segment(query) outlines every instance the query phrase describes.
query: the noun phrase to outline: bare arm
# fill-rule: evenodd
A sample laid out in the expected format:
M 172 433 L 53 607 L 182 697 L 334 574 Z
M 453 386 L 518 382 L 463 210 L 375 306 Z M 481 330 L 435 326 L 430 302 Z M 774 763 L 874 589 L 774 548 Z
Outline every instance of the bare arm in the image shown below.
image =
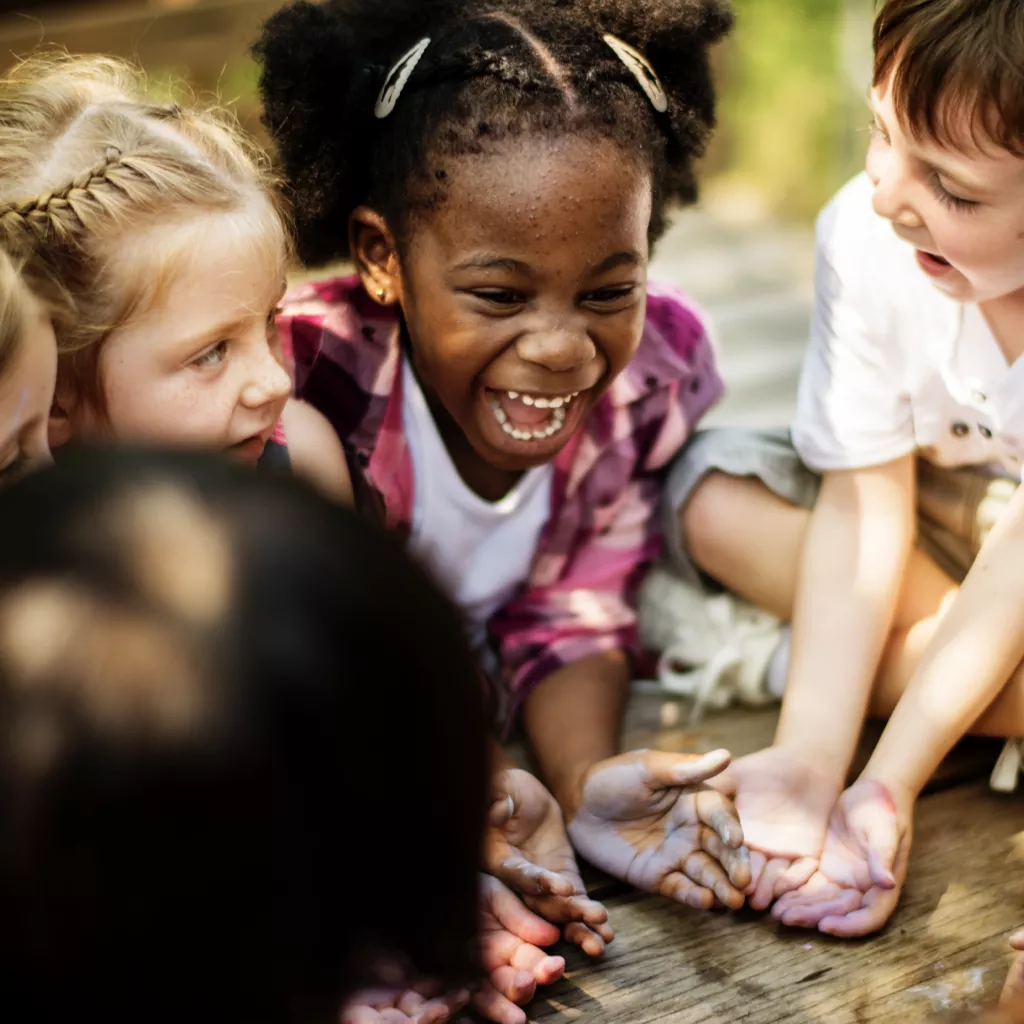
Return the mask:
M 965 734 L 1005 686 L 1024 657 L 1024 488 L 1018 490 L 1005 514 L 989 536 L 960 591 L 923 656 L 922 661 L 887 726 L 863 776 L 916 796 L 952 747 Z
M 565 666 L 542 682 L 527 698 L 524 708 L 524 724 L 541 772 L 568 819 L 574 817 L 581 782 L 587 770 L 599 762 L 614 756 L 618 751 L 629 678 L 628 658 L 621 650 L 589 657 Z
M 327 496 L 350 508 L 354 503 L 351 481 L 342 446 L 335 432 L 326 419 L 314 408 L 296 399 L 290 399 L 282 417 L 288 441 L 289 453 L 295 473 L 314 485 Z
M 854 753 L 875 677 L 893 621 L 899 591 L 912 544 L 915 495 L 913 455 L 869 469 L 826 473 L 805 543 L 794 612 L 790 673 L 775 745 L 792 749 L 833 768 L 838 793 Z

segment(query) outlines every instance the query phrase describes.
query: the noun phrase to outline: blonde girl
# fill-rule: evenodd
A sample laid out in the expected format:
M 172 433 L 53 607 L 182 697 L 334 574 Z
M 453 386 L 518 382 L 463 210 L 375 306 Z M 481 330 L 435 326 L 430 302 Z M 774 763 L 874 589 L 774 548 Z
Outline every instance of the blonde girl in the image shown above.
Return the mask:
M 30 282 L 20 271 L 19 262 L 0 246 L 0 485 L 7 484 L 35 465 L 49 461 L 48 420 L 54 392 L 57 361 L 56 343 L 50 317 L 51 305 L 41 297 L 46 290 L 44 281 L 34 290 Z
M 30 252 L 32 267 L 58 280 L 68 297 L 54 323 L 60 355 L 49 435 L 54 448 L 72 439 L 158 442 L 222 450 L 251 463 L 287 462 L 334 497 L 348 496 L 348 474 L 339 442 L 317 412 L 290 400 L 291 388 L 273 321 L 284 286 L 289 250 L 287 230 L 263 156 L 243 139 L 235 124 L 215 110 L 147 102 L 142 77 L 128 65 L 108 58 L 47 57 L 25 61 L 0 83 L 0 221 L 6 238 Z

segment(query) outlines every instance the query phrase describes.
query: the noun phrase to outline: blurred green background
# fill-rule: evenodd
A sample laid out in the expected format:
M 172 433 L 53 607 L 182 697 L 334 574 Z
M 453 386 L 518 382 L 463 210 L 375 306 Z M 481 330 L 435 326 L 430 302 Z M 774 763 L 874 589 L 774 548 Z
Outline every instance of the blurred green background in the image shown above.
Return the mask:
M 870 30 L 874 0 L 734 0 L 738 30 L 716 54 L 721 92 L 720 129 L 704 173 L 706 203 L 738 218 L 807 222 L 832 192 L 861 165 L 863 148 L 860 126 L 868 120 L 864 100 L 870 69 Z M 236 109 L 244 124 L 259 132 L 259 114 L 255 71 L 247 51 L 263 19 L 283 0 L 0 0 L 0 66 L 40 45 L 59 45 L 76 52 L 108 52 L 139 59 L 158 88 L 169 91 L 174 83 L 185 82 L 199 92 L 213 92 Z

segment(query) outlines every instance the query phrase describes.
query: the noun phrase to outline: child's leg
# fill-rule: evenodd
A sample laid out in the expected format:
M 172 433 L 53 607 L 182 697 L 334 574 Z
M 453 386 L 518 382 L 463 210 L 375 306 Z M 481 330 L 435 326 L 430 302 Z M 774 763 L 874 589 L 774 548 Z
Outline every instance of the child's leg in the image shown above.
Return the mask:
M 772 493 L 760 480 L 731 477 L 716 471 L 705 478 L 678 516 L 691 559 L 701 570 L 731 591 L 787 622 L 791 617 L 797 588 L 801 554 L 811 511 L 794 506 Z M 930 557 L 916 547 L 911 553 L 894 622 L 894 636 L 887 655 L 902 671 L 919 660 L 923 637 L 934 629 L 934 619 L 958 588 Z

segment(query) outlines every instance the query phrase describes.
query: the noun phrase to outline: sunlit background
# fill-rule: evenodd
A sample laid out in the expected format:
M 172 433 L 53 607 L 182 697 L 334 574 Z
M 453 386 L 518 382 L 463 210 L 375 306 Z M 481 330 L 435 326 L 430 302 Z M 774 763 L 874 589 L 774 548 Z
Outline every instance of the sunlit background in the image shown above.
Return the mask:
M 701 209 L 683 215 L 659 250 L 654 272 L 689 290 L 703 302 L 718 325 L 731 397 L 717 417 L 732 422 L 782 422 L 788 417 L 806 328 L 809 300 L 813 219 L 821 204 L 862 165 L 873 0 L 734 0 L 738 29 L 716 55 L 721 93 L 720 128 L 704 170 L 704 199 Z M 260 133 L 256 72 L 248 50 L 262 22 L 283 0 L 0 0 L 0 66 L 41 45 L 58 45 L 74 52 L 107 52 L 140 60 L 157 89 L 170 93 L 184 87 L 219 96 L 253 132 Z

